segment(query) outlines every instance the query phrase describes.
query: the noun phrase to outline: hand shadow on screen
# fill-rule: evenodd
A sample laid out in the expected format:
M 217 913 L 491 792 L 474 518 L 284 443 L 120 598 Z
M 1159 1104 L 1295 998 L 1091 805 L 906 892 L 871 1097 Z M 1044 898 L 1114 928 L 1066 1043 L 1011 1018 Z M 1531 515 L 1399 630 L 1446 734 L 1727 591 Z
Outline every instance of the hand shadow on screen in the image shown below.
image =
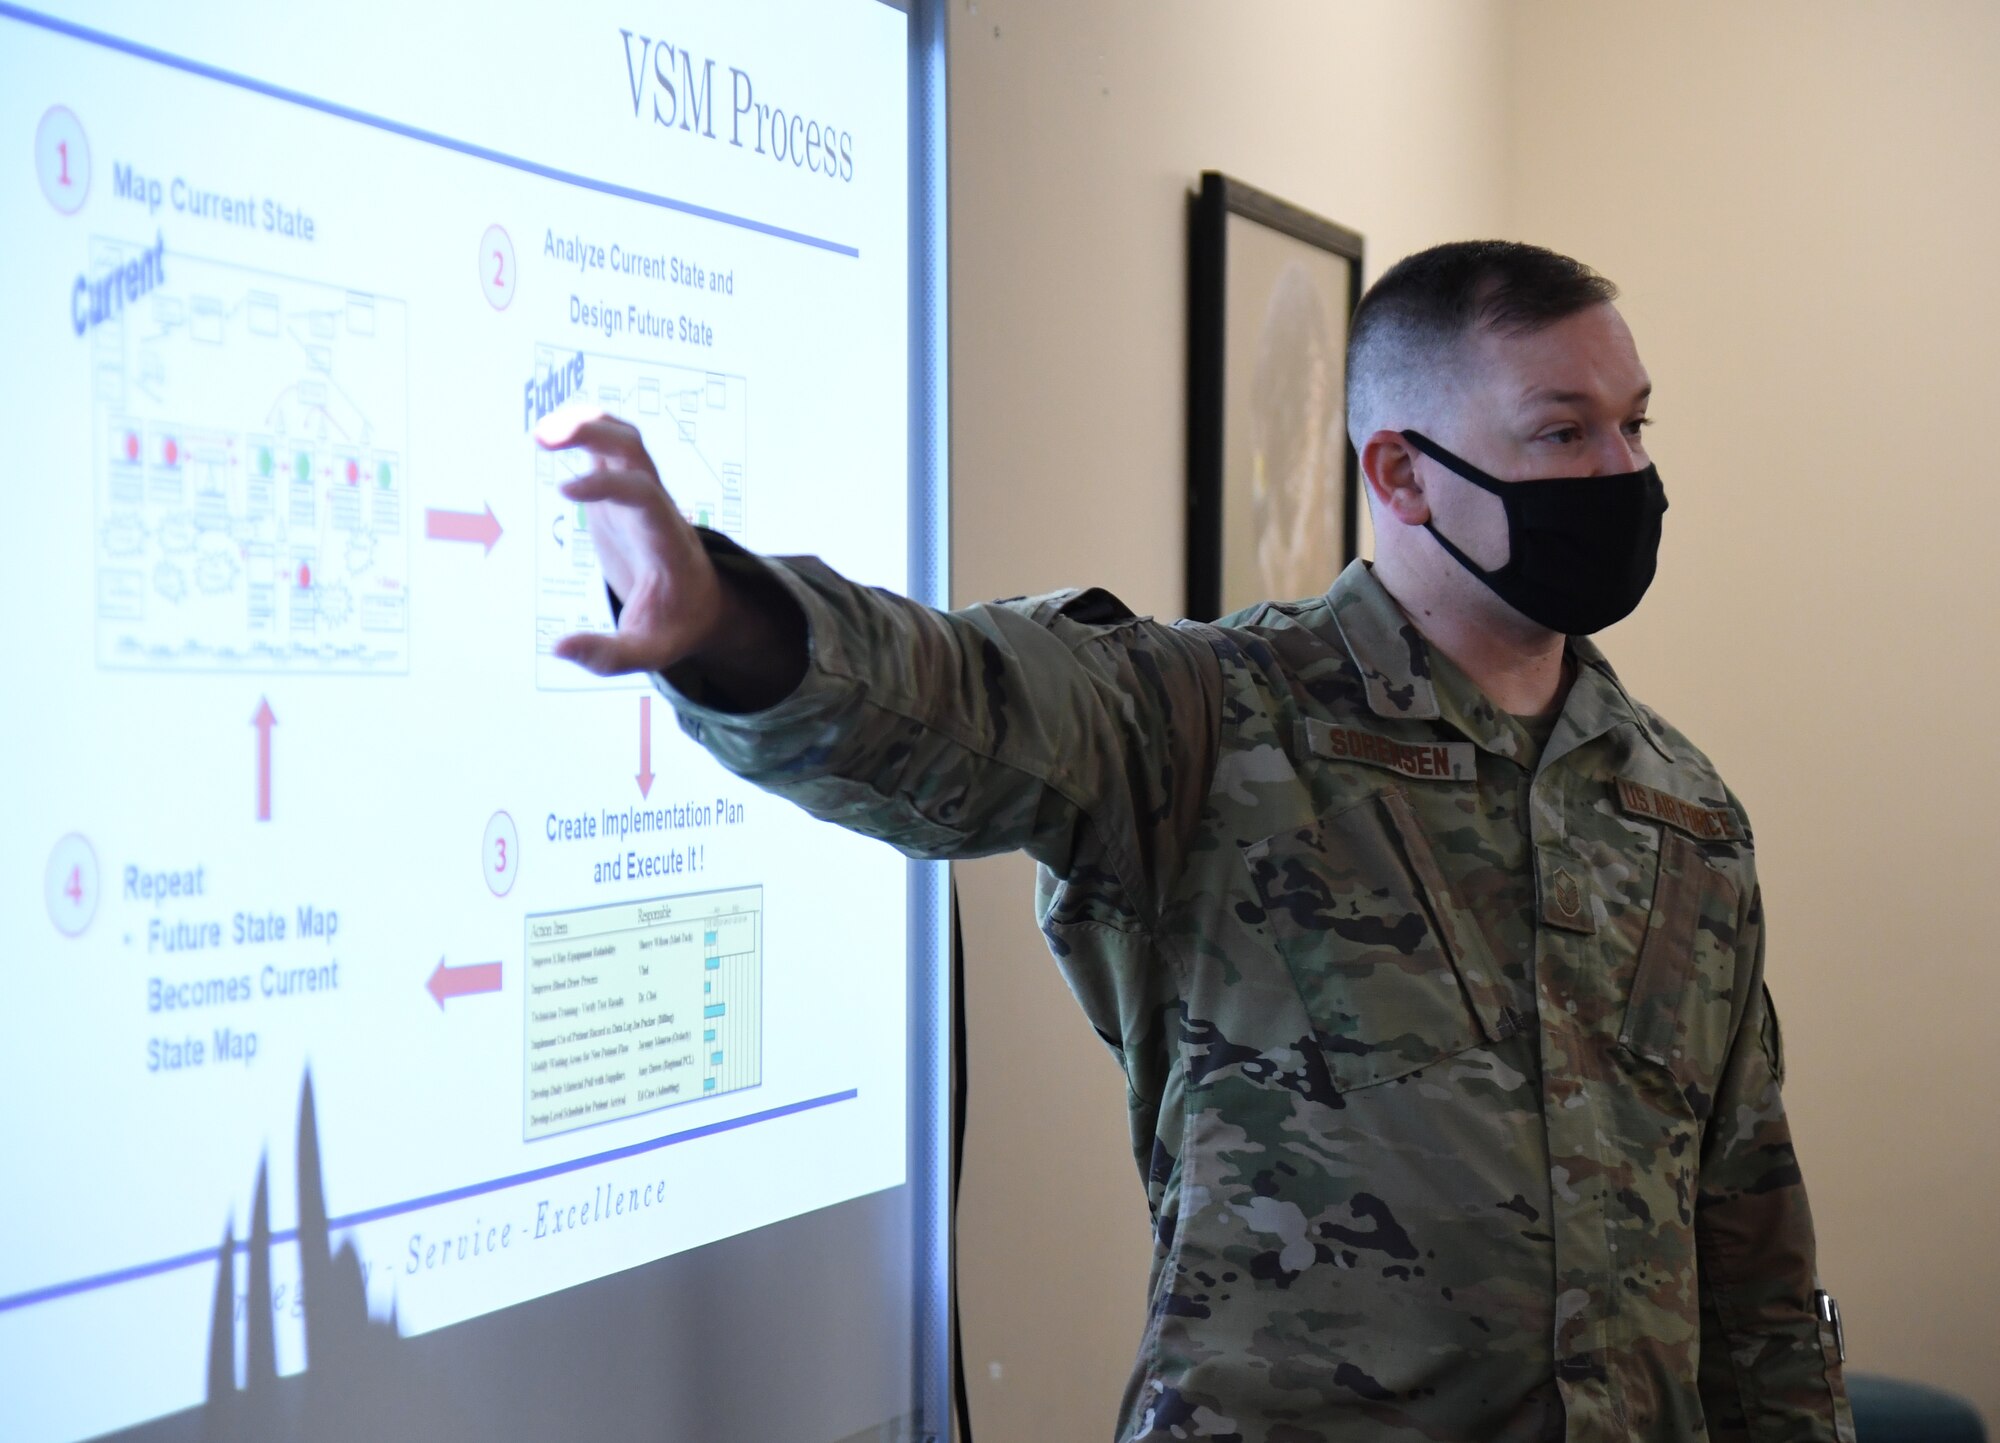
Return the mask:
M 297 1440 L 301 1443 L 342 1443 L 396 1436 L 392 1403 L 401 1393 L 395 1349 L 399 1334 L 394 1315 L 377 1322 L 368 1313 L 361 1260 L 349 1240 L 332 1250 L 310 1071 L 302 1084 L 296 1149 L 297 1171 L 299 1279 L 295 1307 L 302 1303 L 307 1370 L 293 1378 L 278 1377 L 274 1321 L 287 1301 L 272 1289 L 267 1159 L 260 1159 L 247 1253 L 247 1286 L 240 1303 L 245 1332 L 245 1382 L 237 1384 L 237 1290 L 233 1217 L 217 1251 L 217 1273 L 209 1333 L 207 1402 L 201 1411 L 204 1437 L 216 1443 L 247 1443 L 251 1440 Z
M 399 1332 L 394 1314 L 378 1321 L 368 1314 L 361 1260 L 349 1240 L 332 1249 L 310 1071 L 301 1089 L 296 1154 L 300 1272 L 297 1285 L 274 1293 L 271 1252 L 287 1240 L 273 1237 L 269 1220 L 268 1157 L 260 1159 L 247 1246 L 236 1241 L 232 1216 L 216 1252 L 216 1282 L 208 1329 L 207 1397 L 202 1406 L 106 1437 L 136 1443 L 353 1443 L 402 1437 L 396 1405 L 414 1380 L 400 1376 L 410 1366 L 398 1354 Z M 308 1370 L 292 1377 L 279 1377 L 276 1353 L 276 1316 L 289 1309 L 302 1319 Z M 238 1295 L 236 1253 L 246 1252 L 247 1287 Z M 237 1381 L 239 1318 L 242 1329 L 245 1381 Z

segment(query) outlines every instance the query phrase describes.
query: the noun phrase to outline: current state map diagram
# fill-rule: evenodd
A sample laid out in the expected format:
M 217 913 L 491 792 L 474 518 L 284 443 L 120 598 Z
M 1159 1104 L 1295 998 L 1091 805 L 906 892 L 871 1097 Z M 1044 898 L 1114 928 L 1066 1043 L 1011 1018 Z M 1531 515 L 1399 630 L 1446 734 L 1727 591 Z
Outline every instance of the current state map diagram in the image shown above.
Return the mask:
M 187 255 L 168 253 L 162 286 L 116 319 L 93 329 L 90 356 L 96 438 L 96 617 L 100 666 L 173 670 L 403 672 L 408 670 L 407 308 L 400 300 Z M 92 270 L 101 274 L 134 255 L 140 247 L 99 238 L 92 243 Z
M 638 359 L 541 345 L 535 347 L 534 377 L 581 375 L 570 391 L 637 425 L 668 493 L 690 521 L 742 540 L 745 517 L 745 471 L 748 440 L 746 377 Z M 629 679 L 602 680 L 550 654 L 555 642 L 570 632 L 609 630 L 609 615 L 598 558 L 588 530 L 585 508 L 565 499 L 557 488 L 589 467 L 580 452 L 536 452 L 536 671 L 538 687 L 551 691 L 642 685 Z

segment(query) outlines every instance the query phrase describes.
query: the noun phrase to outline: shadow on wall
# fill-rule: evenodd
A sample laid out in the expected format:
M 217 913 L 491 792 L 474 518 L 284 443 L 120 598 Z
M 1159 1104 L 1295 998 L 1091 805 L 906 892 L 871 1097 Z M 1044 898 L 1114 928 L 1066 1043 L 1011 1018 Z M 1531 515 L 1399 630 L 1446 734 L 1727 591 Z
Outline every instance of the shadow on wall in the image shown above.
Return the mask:
M 276 1356 L 276 1315 L 281 1305 L 271 1285 L 273 1239 L 269 1219 L 268 1157 L 260 1159 L 247 1250 L 247 1289 L 241 1301 L 246 1379 L 237 1384 L 238 1301 L 234 1217 L 226 1224 L 218 1250 L 214 1300 L 210 1317 L 206 1404 L 113 1436 L 135 1443 L 206 1440 L 210 1443 L 345 1443 L 396 1437 L 408 1420 L 407 1401 L 419 1379 L 401 1376 L 410 1366 L 399 1352 L 397 1319 L 372 1320 L 367 1309 L 362 1262 L 350 1241 L 332 1250 L 310 1072 L 302 1084 L 296 1148 L 300 1282 L 308 1370 L 288 1379 L 279 1377 Z
M 272 1288 L 267 1159 L 260 1159 L 248 1251 L 248 1285 L 245 1304 L 246 1380 L 240 1389 L 236 1380 L 236 1312 L 234 1219 L 224 1228 L 210 1326 L 207 1402 L 203 1411 L 203 1436 L 215 1441 L 296 1439 L 303 1443 L 337 1443 L 393 1437 L 399 1386 L 395 1348 L 399 1333 L 394 1313 L 381 1323 L 369 1318 L 361 1260 L 350 1241 L 332 1252 L 310 1071 L 302 1084 L 296 1151 L 299 1220 L 297 1230 L 307 1370 L 291 1380 L 278 1378 L 275 1350 L 275 1316 L 278 1306 Z

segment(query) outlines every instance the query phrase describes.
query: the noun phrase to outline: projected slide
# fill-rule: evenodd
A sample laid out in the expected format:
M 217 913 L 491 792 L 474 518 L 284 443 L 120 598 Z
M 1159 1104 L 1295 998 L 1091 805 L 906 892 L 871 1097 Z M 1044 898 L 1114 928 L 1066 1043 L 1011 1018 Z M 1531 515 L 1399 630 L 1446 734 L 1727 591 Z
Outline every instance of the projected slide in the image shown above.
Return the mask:
M 414 44 L 407 6 L 367 0 L 307 20 L 258 6 L 0 5 L 0 263 L 10 303 L 0 374 L 11 438 L 0 847 L 0 1158 L 0 1437 L 29 1442 L 94 1436 L 255 1401 L 259 1376 L 333 1378 L 364 1355 L 388 1369 L 411 1340 L 904 1182 L 909 872 L 889 850 L 820 826 L 719 771 L 643 679 L 598 681 L 550 655 L 562 634 L 611 625 L 587 518 L 557 490 L 578 463 L 532 447 L 535 422 L 579 397 L 634 420 L 685 514 L 758 550 L 814 552 L 871 583 L 907 588 L 908 300 L 905 17 L 874 0 L 785 0 L 635 9 L 591 2 L 495 24 L 489 7 L 441 5 Z

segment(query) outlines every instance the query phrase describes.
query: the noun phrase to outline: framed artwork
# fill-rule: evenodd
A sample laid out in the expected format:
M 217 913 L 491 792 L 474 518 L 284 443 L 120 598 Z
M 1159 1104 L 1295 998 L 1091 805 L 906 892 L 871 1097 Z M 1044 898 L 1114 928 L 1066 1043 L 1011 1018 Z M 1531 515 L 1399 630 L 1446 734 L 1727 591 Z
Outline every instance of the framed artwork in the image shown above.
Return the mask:
M 1205 621 L 1261 601 L 1318 595 L 1356 554 L 1358 465 L 1345 431 L 1345 347 L 1362 284 L 1363 238 L 1353 231 L 1216 172 L 1205 172 L 1192 211 L 1187 615 Z

